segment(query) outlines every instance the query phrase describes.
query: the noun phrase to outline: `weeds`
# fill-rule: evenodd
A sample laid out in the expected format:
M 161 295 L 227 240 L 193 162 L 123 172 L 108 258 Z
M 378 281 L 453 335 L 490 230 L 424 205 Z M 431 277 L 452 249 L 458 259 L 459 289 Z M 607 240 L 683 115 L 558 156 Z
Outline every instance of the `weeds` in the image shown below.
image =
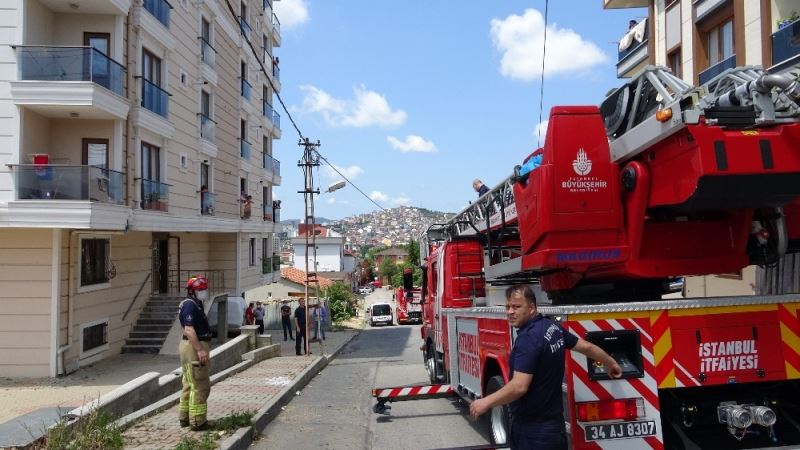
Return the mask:
M 233 433 L 239 428 L 251 426 L 251 422 L 254 415 L 254 411 L 245 411 L 241 412 L 235 413 L 217 420 L 214 428 L 218 431 L 223 431 L 227 433 Z
M 121 430 L 116 426 L 110 414 L 101 409 L 94 409 L 74 426 L 67 425 L 67 419 L 64 418 L 49 430 L 47 438 L 46 449 L 59 450 L 122 450 L 124 445 Z
M 213 450 L 217 448 L 216 440 L 223 436 L 231 434 L 240 428 L 244 427 L 248 427 L 252 425 L 253 411 L 245 411 L 231 414 L 217 420 L 212 431 L 207 432 L 199 439 L 189 436 L 185 436 L 175 448 L 175 450 Z
M 205 433 L 200 440 L 190 436 L 185 436 L 175 448 L 174 450 L 213 450 L 217 448 L 213 434 L 214 433 Z

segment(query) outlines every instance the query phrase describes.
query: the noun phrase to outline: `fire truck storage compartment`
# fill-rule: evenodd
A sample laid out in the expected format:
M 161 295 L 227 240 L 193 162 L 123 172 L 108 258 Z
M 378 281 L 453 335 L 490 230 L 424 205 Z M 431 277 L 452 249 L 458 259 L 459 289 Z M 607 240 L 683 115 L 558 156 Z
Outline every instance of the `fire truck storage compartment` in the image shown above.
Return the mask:
M 598 346 L 604 350 L 615 359 L 622 369 L 622 378 L 640 378 L 644 377 L 644 371 L 640 333 L 638 330 L 612 330 L 608 331 L 594 331 L 586 333 L 585 340 Z M 589 379 L 593 381 L 610 379 L 602 364 L 587 357 Z

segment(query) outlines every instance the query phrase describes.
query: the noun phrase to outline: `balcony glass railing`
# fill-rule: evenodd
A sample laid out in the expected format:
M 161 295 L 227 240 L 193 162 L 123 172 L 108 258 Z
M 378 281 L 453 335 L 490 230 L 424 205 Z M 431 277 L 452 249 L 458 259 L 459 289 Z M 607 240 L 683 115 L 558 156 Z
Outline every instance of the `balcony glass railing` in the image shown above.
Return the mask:
M 167 28 L 169 28 L 170 22 L 170 11 L 172 8 L 170 4 L 165 0 L 144 0 L 143 5 L 145 10 L 146 10 L 151 14 L 161 23 Z
M 123 205 L 123 190 L 125 177 L 124 173 L 96 166 L 45 165 L 37 164 L 30 165 L 11 165 L 16 195 L 16 200 L 78 200 Z
M 211 68 L 215 68 L 215 55 L 216 51 L 206 39 L 200 36 L 201 54 L 201 61 Z
M 240 155 L 242 159 L 248 160 L 250 157 L 250 143 L 243 139 L 240 139 Z
M 800 20 L 796 20 L 773 33 L 771 37 L 772 41 L 772 64 L 776 65 L 781 63 L 800 54 Z
M 280 270 L 280 255 L 272 255 L 271 257 L 267 257 L 262 260 L 262 274 L 268 274 Z
M 648 27 L 646 19 L 645 19 L 623 36 L 620 42 L 620 45 L 618 49 L 618 61 L 620 62 L 630 55 L 634 53 L 643 46 L 647 46 L 648 43 L 649 33 Z M 641 34 L 638 34 L 634 31 L 640 26 L 644 28 Z M 641 37 L 641 39 L 637 39 L 637 37 Z
M 142 179 L 142 193 L 141 208 L 148 210 L 168 211 L 169 189 L 169 185 L 156 180 Z
M 244 17 L 241 17 L 240 28 L 241 28 L 241 32 L 246 38 L 250 39 L 252 33 L 252 29 L 251 27 Z
M 274 158 L 272 160 L 273 165 L 272 166 L 272 170 L 275 175 L 280 176 L 280 161 Z
M 145 78 L 141 78 L 142 82 L 142 101 L 141 106 L 165 118 L 168 116 L 168 104 L 169 94 L 160 87 Z
M 273 118 L 272 119 L 274 126 L 278 129 L 280 129 L 280 115 L 276 110 L 273 114 Z
M 268 154 L 263 154 L 263 167 L 266 171 L 270 171 L 276 175 L 280 176 L 280 161 Z
M 263 216 L 263 220 L 266 221 L 272 221 L 273 219 L 273 209 L 271 204 L 265 203 L 263 205 L 262 203 Z
M 245 79 L 241 79 L 241 94 L 244 99 L 249 101 L 251 99 L 251 95 L 252 87 L 249 82 Z
M 263 101 L 262 112 L 264 117 L 265 117 L 270 120 L 272 120 L 273 114 L 273 106 L 266 101 Z
M 273 12 L 272 17 L 272 23 L 275 30 L 279 35 L 280 33 L 280 22 L 278 19 L 277 15 Z
M 200 120 L 200 134 L 203 139 L 214 142 L 215 138 L 215 121 L 209 117 L 201 113 L 199 114 Z
M 271 0 L 263 0 L 263 8 L 265 12 L 272 8 L 272 5 Z
M 275 80 L 280 81 L 280 69 L 278 64 L 273 64 L 272 69 L 273 77 Z
M 701 72 L 698 76 L 699 84 L 702 85 L 706 83 L 714 78 L 726 70 L 735 67 L 736 63 L 736 56 L 735 54 L 728 57 L 722 61 L 716 64 Z
M 91 81 L 123 97 L 123 83 L 126 68 L 98 50 L 91 47 L 59 47 L 37 46 L 16 46 L 19 80 L 53 81 Z
M 201 215 L 214 215 L 214 203 L 215 197 L 213 193 L 207 192 L 201 192 Z

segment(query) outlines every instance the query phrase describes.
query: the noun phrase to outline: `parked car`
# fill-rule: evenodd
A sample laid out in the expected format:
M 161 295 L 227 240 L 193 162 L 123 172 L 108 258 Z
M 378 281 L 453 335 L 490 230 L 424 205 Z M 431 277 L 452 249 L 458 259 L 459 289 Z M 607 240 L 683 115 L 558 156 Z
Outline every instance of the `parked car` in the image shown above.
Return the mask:
M 238 335 L 245 322 L 244 314 L 246 309 L 246 303 L 244 298 L 240 297 L 228 297 L 227 310 L 228 335 Z M 216 334 L 216 329 L 218 321 L 218 302 L 214 302 L 211 306 L 207 316 L 213 334 Z
M 370 318 L 369 319 L 371 327 L 378 324 L 393 325 L 393 319 L 392 306 L 388 303 L 375 303 L 370 306 L 369 311 Z
M 371 289 L 365 286 L 366 287 L 361 287 L 359 290 L 359 294 L 363 295 L 367 295 L 371 293 L 372 291 Z

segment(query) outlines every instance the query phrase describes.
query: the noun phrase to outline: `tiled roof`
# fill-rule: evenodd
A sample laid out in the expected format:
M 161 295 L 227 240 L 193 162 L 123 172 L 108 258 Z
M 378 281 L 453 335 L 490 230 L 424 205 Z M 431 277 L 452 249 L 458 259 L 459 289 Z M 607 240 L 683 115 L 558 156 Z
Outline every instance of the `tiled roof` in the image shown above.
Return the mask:
M 297 284 L 304 285 L 306 280 L 306 272 L 292 267 L 285 267 L 281 269 L 281 276 L 282 278 Z M 333 281 L 327 278 L 318 275 L 317 278 L 319 282 L 320 287 L 324 288 L 329 287 L 333 285 Z

